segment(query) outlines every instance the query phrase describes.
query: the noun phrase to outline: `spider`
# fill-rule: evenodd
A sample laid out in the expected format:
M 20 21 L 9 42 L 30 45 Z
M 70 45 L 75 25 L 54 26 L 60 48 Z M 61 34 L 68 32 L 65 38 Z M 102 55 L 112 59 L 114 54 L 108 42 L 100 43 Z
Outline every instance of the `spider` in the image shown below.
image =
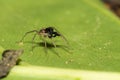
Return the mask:
M 68 45 L 68 42 L 66 38 L 61 34 L 59 32 L 55 27 L 46 27 L 48 28 L 43 28 L 39 30 L 33 30 L 25 33 L 25 34 L 20 41 L 21 43 L 23 41 L 26 36 L 30 33 L 36 32 L 35 33 L 32 39 L 32 45 L 34 43 L 34 38 L 35 40 L 36 35 L 39 35 L 44 42 L 45 43 L 45 47 L 47 47 L 47 43 L 44 38 L 46 38 L 46 37 L 50 39 L 51 39 L 52 43 L 54 46 L 55 47 L 57 46 L 55 44 L 52 40 L 52 38 L 54 38 L 58 36 L 62 37 L 62 38 Z M 34 46 L 32 46 L 32 47 L 33 47 Z

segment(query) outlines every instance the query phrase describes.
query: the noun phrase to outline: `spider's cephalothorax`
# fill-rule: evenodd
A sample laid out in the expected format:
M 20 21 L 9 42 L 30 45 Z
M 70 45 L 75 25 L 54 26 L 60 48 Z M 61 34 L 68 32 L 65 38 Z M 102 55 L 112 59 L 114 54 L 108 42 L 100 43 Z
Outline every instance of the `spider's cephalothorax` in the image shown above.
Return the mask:
M 30 31 L 25 33 L 25 34 L 21 40 L 20 42 L 22 42 L 25 36 L 30 33 L 35 32 L 34 36 L 32 40 L 32 42 L 33 42 L 37 34 L 38 35 L 42 37 L 42 38 L 48 37 L 49 39 L 53 39 L 52 38 L 57 36 L 61 36 L 62 38 L 63 39 L 68 43 L 65 37 L 59 33 L 57 29 L 53 27 L 49 27 L 41 29 L 39 31 L 35 30 Z M 42 41 L 43 39 L 45 43 L 45 48 L 46 46 L 46 42 L 43 38 Z M 56 47 L 56 46 L 52 40 L 53 45 Z

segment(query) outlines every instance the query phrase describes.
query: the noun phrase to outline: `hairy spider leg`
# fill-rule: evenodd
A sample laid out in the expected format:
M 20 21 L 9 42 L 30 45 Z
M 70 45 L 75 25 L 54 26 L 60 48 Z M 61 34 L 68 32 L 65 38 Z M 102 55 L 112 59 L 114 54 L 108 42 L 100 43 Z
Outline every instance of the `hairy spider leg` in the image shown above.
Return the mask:
M 37 33 L 39 32 L 37 30 L 33 30 L 31 31 L 25 33 L 25 34 L 20 41 L 21 43 L 23 41 L 26 36 L 30 33 L 36 32 Z

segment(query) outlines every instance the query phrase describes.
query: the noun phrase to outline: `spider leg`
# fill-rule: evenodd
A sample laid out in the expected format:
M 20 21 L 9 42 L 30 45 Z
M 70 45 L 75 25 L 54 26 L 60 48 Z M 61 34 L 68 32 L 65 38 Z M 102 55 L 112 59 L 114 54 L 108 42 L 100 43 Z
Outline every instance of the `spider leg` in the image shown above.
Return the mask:
M 54 27 L 52 27 L 60 36 L 65 42 L 68 46 L 69 44 L 69 43 L 67 39 Z
M 62 35 L 61 36 L 61 37 L 65 42 L 68 46 L 69 44 L 69 43 L 67 39 Z
M 35 33 L 32 39 L 32 51 L 34 47 L 33 43 L 34 45 L 34 40 L 37 34 Z
M 39 31 L 35 30 L 31 30 L 33 31 L 26 32 L 20 41 L 21 43 L 23 41 L 26 36 L 30 33 L 35 32 L 37 33 Z
M 47 43 L 44 39 L 45 47 L 45 52 L 47 53 Z M 48 54 L 46 54 L 46 55 L 47 55 Z
M 47 48 L 47 44 L 45 40 L 44 42 L 45 44 L 45 48 Z
M 55 48 L 56 48 L 56 45 L 52 39 L 53 38 L 48 38 L 52 40 L 51 41 Z
M 41 34 L 40 39 L 42 39 L 42 40 L 45 44 L 45 48 L 47 48 L 47 43 L 45 39 L 44 40 L 44 35 L 43 37 Z
M 45 47 L 45 51 L 47 54 L 47 43 L 45 39 L 44 40 L 44 36 L 40 35 L 40 40 L 41 38 L 44 43 Z

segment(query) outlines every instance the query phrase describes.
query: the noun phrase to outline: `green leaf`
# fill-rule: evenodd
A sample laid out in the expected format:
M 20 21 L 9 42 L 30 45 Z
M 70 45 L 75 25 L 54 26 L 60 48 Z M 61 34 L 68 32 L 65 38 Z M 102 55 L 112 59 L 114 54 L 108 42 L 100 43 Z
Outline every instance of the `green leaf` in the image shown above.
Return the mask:
M 22 62 L 25 62 L 24 66 L 27 68 L 26 64 L 30 64 L 32 66 L 34 65 L 38 67 L 41 66 L 46 67 L 70 69 L 81 70 L 105 71 L 116 72 L 120 72 L 119 64 L 120 58 L 119 59 L 120 53 L 120 41 L 119 43 L 120 38 L 119 33 L 120 35 L 120 23 L 118 18 L 108 10 L 104 7 L 104 5 L 99 1 L 101 0 L 76 0 L 72 1 L 68 0 L 42 0 L 44 1 L 38 0 L 0 0 L 0 50 L 1 54 L 4 49 L 24 49 L 24 54 L 21 56 Z M 70 45 L 69 47 L 66 47 L 66 44 L 61 38 L 57 37 L 53 39 L 55 43 L 59 47 L 55 48 L 53 47 L 48 45 L 47 49 L 45 49 L 44 45 L 36 44 L 35 43 L 36 46 L 33 51 L 32 53 L 31 51 L 32 45 L 31 41 L 32 41 L 33 34 L 29 34 L 24 40 L 23 45 L 21 45 L 17 43 L 27 31 L 36 30 L 34 29 L 39 30 L 43 28 L 49 26 L 53 26 L 59 30 L 67 39 L 69 41 Z M 6 78 L 6 80 L 14 79 L 14 77 L 18 80 L 18 76 L 21 74 L 16 74 L 15 76 L 9 76 L 11 77 Z M 36 43 L 40 43 L 44 42 L 37 36 L 35 40 Z M 29 79 L 29 75 L 27 75 L 26 74 L 25 80 L 27 79 L 27 76 L 28 76 Z M 11 74 L 11 75 L 15 73 L 15 69 Z M 14 68 L 19 70 L 21 68 Z M 50 39 L 49 41 L 48 39 L 49 43 L 51 43 Z M 34 80 L 35 76 L 32 80 Z
M 101 72 L 97 71 L 98 72 L 92 71 L 77 70 L 67 69 L 51 68 L 47 67 L 43 67 L 29 66 L 25 67 L 27 66 L 18 66 L 14 68 L 11 72 L 11 74 L 9 74 L 9 76 L 5 79 L 3 80 L 8 80 L 7 78 L 9 78 L 9 80 L 25 80 L 25 79 L 32 80 L 112 80 L 116 79 L 114 80 L 118 80 L 120 79 L 119 75 L 120 77 L 120 74 L 118 73 L 105 72 Z

